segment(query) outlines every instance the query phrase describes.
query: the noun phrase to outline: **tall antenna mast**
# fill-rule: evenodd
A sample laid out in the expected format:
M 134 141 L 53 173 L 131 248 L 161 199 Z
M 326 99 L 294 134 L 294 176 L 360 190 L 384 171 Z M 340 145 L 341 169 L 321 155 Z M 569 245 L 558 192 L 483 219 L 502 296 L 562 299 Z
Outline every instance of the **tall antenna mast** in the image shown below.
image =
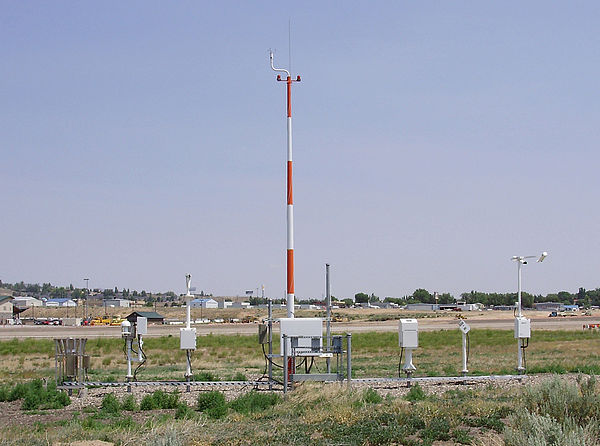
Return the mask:
M 285 81 L 287 86 L 287 217 L 286 219 L 287 227 L 287 299 L 286 303 L 287 309 L 287 318 L 294 318 L 294 262 L 293 209 L 292 165 L 292 125 L 291 102 L 291 87 L 293 82 L 301 82 L 300 75 L 293 81 L 289 71 L 284 69 L 274 67 L 273 60 L 274 55 L 272 50 L 269 51 L 270 59 L 270 64 L 273 71 L 285 73 L 287 78 L 282 80 L 281 75 L 277 75 L 277 81 Z

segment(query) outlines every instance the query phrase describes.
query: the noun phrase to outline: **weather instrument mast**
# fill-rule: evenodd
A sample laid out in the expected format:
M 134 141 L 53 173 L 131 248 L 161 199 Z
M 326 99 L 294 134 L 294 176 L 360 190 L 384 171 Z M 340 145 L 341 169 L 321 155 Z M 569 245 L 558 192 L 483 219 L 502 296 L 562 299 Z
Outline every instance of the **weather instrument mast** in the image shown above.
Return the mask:
M 275 68 L 273 63 L 274 53 L 270 49 L 269 53 L 270 57 L 270 64 L 273 71 L 285 73 L 286 78 L 282 79 L 281 75 L 277 74 L 277 81 L 285 81 L 287 86 L 287 216 L 286 220 L 287 224 L 287 289 L 286 294 L 287 318 L 294 318 L 294 297 L 295 293 L 294 284 L 294 239 L 293 208 L 292 166 L 292 123 L 291 100 L 291 91 L 292 83 L 301 81 L 300 75 L 293 81 L 289 70 L 279 68 Z

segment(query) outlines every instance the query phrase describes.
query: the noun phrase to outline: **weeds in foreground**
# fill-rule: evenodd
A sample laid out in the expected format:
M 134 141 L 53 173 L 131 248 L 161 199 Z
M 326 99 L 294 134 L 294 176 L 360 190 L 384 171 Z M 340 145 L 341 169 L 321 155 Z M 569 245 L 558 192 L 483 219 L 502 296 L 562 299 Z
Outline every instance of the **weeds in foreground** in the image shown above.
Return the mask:
M 408 392 L 404 398 L 408 401 L 413 402 L 425 400 L 427 396 L 421 386 L 417 383 L 413 384 Z
M 521 407 L 510 417 L 510 426 L 505 431 L 505 441 L 507 446 L 514 446 L 526 444 L 536 446 L 596 446 L 600 444 L 600 428 L 598 423 L 600 419 L 600 396 L 597 390 L 597 382 L 595 376 L 586 379 L 579 377 L 576 383 L 570 383 L 557 377 L 530 388 L 526 388 L 521 403 Z
M 90 414 L 84 412 L 65 424 L 41 423 L 29 430 L 26 444 L 36 444 L 37 439 L 47 434 L 50 443 L 56 442 L 60 434 L 66 436 L 59 441 L 82 439 L 101 439 L 119 444 L 185 445 L 283 444 L 327 446 L 332 444 L 359 445 L 386 445 L 423 446 L 443 443 L 469 445 L 598 446 L 599 389 L 594 378 L 580 379 L 576 384 L 559 377 L 535 386 L 508 389 L 492 385 L 484 387 L 459 387 L 443 392 L 436 392 L 433 388 L 427 393 L 415 385 L 404 396 L 385 394 L 386 390 L 360 389 L 349 390 L 343 386 L 306 384 L 301 386 L 282 401 L 279 395 L 262 392 L 251 391 L 228 402 L 222 392 L 200 392 L 196 406 L 190 407 L 180 399 L 178 394 L 158 391 L 145 397 L 158 407 L 171 407 L 173 411 L 147 412 L 133 416 L 111 416 L 119 408 L 122 414 L 127 404 L 132 404 L 128 395 L 120 401 L 106 396 L 100 409 Z M 17 428 L 10 432 L 0 429 L 0 438 L 10 438 L 12 443 L 0 439 L 0 446 L 11 444 L 24 444 L 25 433 L 16 434 Z M 193 425 L 195 430 L 183 431 Z M 20 443 L 11 439 L 21 438 Z M 413 394 L 408 402 L 407 394 Z
M 57 390 L 54 382 L 52 381 L 45 386 L 41 380 L 37 379 L 29 382 L 18 383 L 12 387 L 8 386 L 4 386 L 0 387 L 0 401 L 9 401 L 23 400 L 22 405 L 22 410 L 55 409 L 59 409 L 70 404 L 70 398 L 65 392 Z
M 144 411 L 148 410 L 165 409 L 176 409 L 179 404 L 179 394 L 178 390 L 173 393 L 168 393 L 161 390 L 157 390 L 151 394 L 145 395 L 140 403 L 140 409 Z
M 281 398 L 279 395 L 271 392 L 267 393 L 263 393 L 254 391 L 249 392 L 241 395 L 229 403 L 229 407 L 236 412 L 247 415 L 248 414 L 264 411 L 280 402 Z
M 209 418 L 218 419 L 224 417 L 227 412 L 227 407 L 225 398 L 222 392 L 215 391 L 211 391 L 204 393 L 200 393 L 197 402 L 197 410 L 206 414 Z
M 101 410 L 104 414 L 111 415 L 119 415 L 121 411 L 122 405 L 112 393 L 108 393 L 110 394 L 105 395 L 101 403 Z

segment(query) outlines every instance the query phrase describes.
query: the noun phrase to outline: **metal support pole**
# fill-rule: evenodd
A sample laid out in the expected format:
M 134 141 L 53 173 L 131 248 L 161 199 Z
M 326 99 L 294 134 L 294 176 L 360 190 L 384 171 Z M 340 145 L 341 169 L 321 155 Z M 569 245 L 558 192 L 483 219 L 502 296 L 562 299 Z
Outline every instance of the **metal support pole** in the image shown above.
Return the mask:
M 287 335 L 284 334 L 282 337 L 283 347 L 283 388 L 284 396 L 287 392 L 288 382 L 288 362 L 287 339 Z
M 287 215 L 286 219 L 287 233 L 287 287 L 286 294 L 287 300 L 286 304 L 287 308 L 287 318 L 294 318 L 294 300 L 295 296 L 294 273 L 294 233 L 293 210 L 292 162 L 292 123 L 291 92 L 292 82 L 298 82 L 301 80 L 299 75 L 295 80 L 292 80 L 291 73 L 287 70 L 273 67 L 273 52 L 270 50 L 270 64 L 273 71 L 285 73 L 287 78 L 282 80 L 281 75 L 277 75 L 277 81 L 286 81 L 287 99 Z
M 467 365 L 467 334 L 463 332 L 462 335 L 462 352 L 463 356 L 462 361 L 462 372 L 461 372 L 463 376 L 466 376 L 468 372 Z
M 58 346 L 59 341 L 58 339 L 54 339 L 55 343 L 55 381 L 57 385 L 62 384 L 62 382 L 59 383 L 58 363 L 58 351 L 59 353 Z
M 270 297 L 268 300 L 268 332 L 269 330 L 268 339 L 268 350 L 269 354 L 268 361 L 268 372 L 269 386 L 269 390 L 272 390 L 273 386 L 273 373 L 272 358 L 273 350 L 272 327 L 272 300 Z M 263 290 L 264 293 L 264 287 Z
M 189 382 L 191 375 L 192 377 L 191 364 L 191 351 L 193 350 L 186 350 L 186 371 L 185 376 Z
M 521 279 L 522 275 L 521 270 L 522 264 L 521 260 L 517 260 L 518 270 L 518 317 L 522 317 L 522 300 L 521 296 L 522 292 L 521 287 Z
M 517 261 L 518 269 L 518 318 L 522 318 L 522 264 L 523 262 L 520 257 Z M 522 343 L 522 339 L 518 337 L 517 341 L 518 341 L 517 347 L 518 345 L 518 356 L 517 373 L 522 375 L 525 371 L 525 368 L 523 367 L 522 348 L 521 349 Z
M 127 369 L 127 373 L 126 377 L 128 381 L 132 379 L 133 378 L 132 373 L 131 348 L 132 340 L 131 336 L 127 336 L 126 341 L 126 347 Z
M 330 282 L 330 265 L 326 263 L 326 339 L 327 353 L 330 353 L 331 345 L 331 305 Z M 331 359 L 327 357 L 326 361 L 327 369 L 327 374 L 331 373 Z
M 189 329 L 191 328 L 191 307 L 189 299 L 186 306 L 186 328 Z
M 522 339 L 518 337 L 518 359 L 517 374 L 521 374 L 525 373 L 525 368 L 523 367 L 522 348 Z
M 143 347 L 143 339 L 141 334 L 138 334 L 138 362 L 142 363 L 143 359 L 142 351 Z
M 351 386 L 352 372 L 351 349 L 351 346 L 352 334 L 348 333 L 347 335 L 346 333 L 347 349 L 347 384 L 349 390 Z

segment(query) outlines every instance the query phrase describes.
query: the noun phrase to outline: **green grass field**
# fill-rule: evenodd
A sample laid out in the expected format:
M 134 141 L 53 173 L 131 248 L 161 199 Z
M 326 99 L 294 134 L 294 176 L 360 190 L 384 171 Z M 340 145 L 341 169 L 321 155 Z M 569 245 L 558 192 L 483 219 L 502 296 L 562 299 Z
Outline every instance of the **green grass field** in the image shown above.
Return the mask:
M 539 331 L 534 334 L 527 350 L 527 365 L 529 373 L 564 373 L 571 372 L 600 373 L 600 334 L 595 332 L 561 331 Z M 255 336 L 229 335 L 210 335 L 198 337 L 196 350 L 192 356 L 194 374 L 212 375 L 214 379 L 228 380 L 241 375 L 251 379 L 261 376 L 265 365 L 262 350 Z M 0 381 L 11 382 L 21 379 L 49 378 L 54 376 L 54 348 L 52 339 L 14 339 L 0 342 Z M 353 377 L 393 377 L 398 375 L 399 346 L 396 333 L 371 333 L 356 333 L 352 337 Z M 471 330 L 469 368 L 471 374 L 513 374 L 516 365 L 517 345 L 510 330 Z M 461 369 L 461 336 L 458 330 L 423 332 L 419 335 L 419 347 L 414 354 L 413 360 L 417 370 L 414 376 L 456 376 Z M 143 346 L 149 360 L 138 376 L 139 380 L 182 379 L 185 367 L 185 355 L 179 348 L 179 337 L 146 338 Z M 92 358 L 89 379 L 93 381 L 118 381 L 124 379 L 125 365 L 122 340 L 117 338 L 88 339 L 86 351 Z M 315 361 L 314 370 L 324 370 L 325 362 Z M 274 351 L 279 352 L 279 341 L 275 339 Z

